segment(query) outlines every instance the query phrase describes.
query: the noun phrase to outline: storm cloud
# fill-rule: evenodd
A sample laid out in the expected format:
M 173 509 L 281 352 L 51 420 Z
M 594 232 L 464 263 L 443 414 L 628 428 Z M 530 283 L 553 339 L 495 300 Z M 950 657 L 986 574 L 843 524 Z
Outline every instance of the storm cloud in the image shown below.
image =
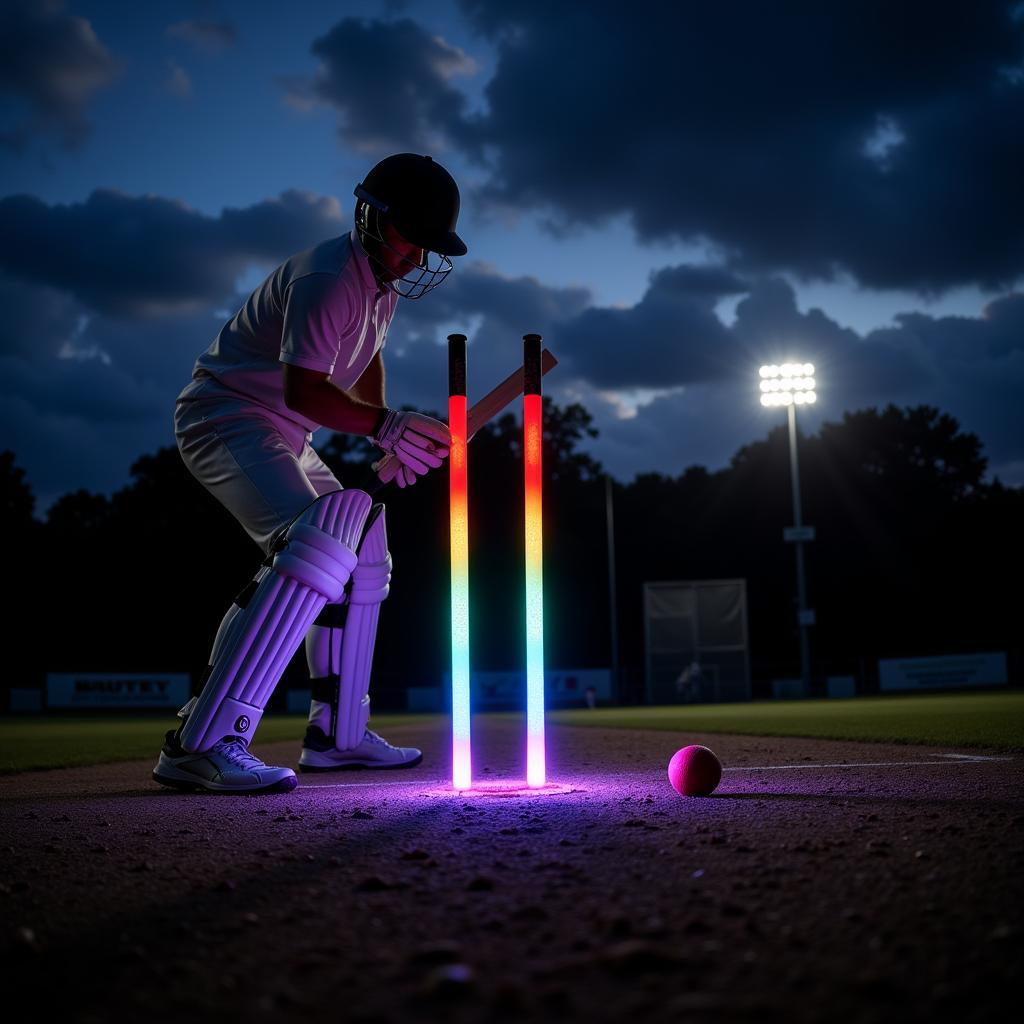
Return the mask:
M 497 203 L 549 210 L 557 223 L 596 225 L 625 212 L 641 238 L 712 242 L 735 269 L 747 272 L 791 271 L 806 278 L 828 279 L 845 270 L 866 286 L 935 292 L 967 282 L 993 289 L 1010 287 L 1024 272 L 1024 9 L 1008 0 L 937 6 L 927 0 L 785 4 L 660 4 L 645 8 L 641 19 L 630 5 L 461 0 L 463 13 L 497 51 L 496 71 L 486 88 L 488 115 L 463 127 L 491 156 L 488 196 Z
M 98 38 L 87 19 L 66 14 L 61 0 L 9 0 L 0 7 L 0 94 L 7 97 L 6 112 L 0 124 L 0 146 L 20 154 L 35 136 L 56 134 L 66 150 L 80 148 L 90 134 L 91 128 L 86 112 L 93 95 L 116 80 L 123 69 L 123 63 L 111 54 Z
M 321 102 L 339 111 L 338 135 L 343 142 L 362 151 L 380 153 L 397 150 L 437 151 L 455 140 L 472 150 L 475 145 L 465 117 L 466 98 L 451 82 L 456 77 L 474 74 L 477 66 L 470 56 L 409 18 L 388 22 L 346 17 L 312 44 L 311 51 L 320 63 L 312 79 L 289 79 L 283 82 L 291 101 L 300 106 Z
M 226 209 L 217 217 L 206 216 L 181 201 L 152 196 L 130 196 L 113 189 L 97 189 L 82 203 L 49 205 L 30 195 L 15 195 L 0 199 L 0 269 L 11 276 L 65 290 L 94 311 L 131 316 L 147 316 L 198 309 L 232 294 L 235 279 L 253 262 L 282 261 L 292 253 L 315 243 L 310 240 L 339 234 L 343 221 L 338 200 L 293 189 L 245 209 Z

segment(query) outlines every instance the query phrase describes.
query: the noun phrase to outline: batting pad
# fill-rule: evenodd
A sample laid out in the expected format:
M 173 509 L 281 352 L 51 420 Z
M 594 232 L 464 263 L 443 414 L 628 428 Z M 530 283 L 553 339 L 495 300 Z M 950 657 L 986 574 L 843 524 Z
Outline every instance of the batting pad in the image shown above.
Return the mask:
M 248 740 L 256 729 L 274 687 L 317 615 L 327 602 L 340 600 L 359 559 L 356 553 L 372 503 L 370 496 L 361 490 L 349 489 L 327 493 L 312 503 L 289 527 L 270 567 L 263 567 L 256 576 L 250 598 L 222 625 L 215 642 L 207 682 L 182 726 L 178 742 L 188 752 L 204 751 L 226 735 L 236 734 Z
M 358 552 L 358 563 L 353 571 L 345 605 L 336 609 L 327 608 L 307 637 L 307 652 L 314 689 L 310 720 L 341 750 L 355 748 L 361 743 L 369 717 L 370 699 L 368 695 L 380 605 L 389 592 L 392 562 L 387 543 L 384 505 L 376 504 L 368 517 L 366 530 Z

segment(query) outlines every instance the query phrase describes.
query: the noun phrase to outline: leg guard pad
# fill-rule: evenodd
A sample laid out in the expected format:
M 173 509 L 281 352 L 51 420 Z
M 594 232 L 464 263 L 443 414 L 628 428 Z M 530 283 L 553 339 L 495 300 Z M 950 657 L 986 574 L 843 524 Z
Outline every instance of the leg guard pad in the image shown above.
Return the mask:
M 352 573 L 346 604 L 343 608 L 327 606 L 306 641 L 313 688 L 310 719 L 339 750 L 355 748 L 362 742 L 370 711 L 369 687 L 380 605 L 389 592 L 392 562 L 388 549 L 383 504 L 374 506 L 367 520 L 367 527 L 358 551 L 358 562 Z
M 248 602 L 225 618 L 214 645 L 207 681 L 180 730 L 179 743 L 188 752 L 207 750 L 225 735 L 234 734 L 249 740 L 280 677 L 313 621 L 327 602 L 340 600 L 359 559 L 356 553 L 373 500 L 365 492 L 353 489 L 331 492 L 314 501 L 288 528 L 270 566 L 263 566 L 250 586 Z

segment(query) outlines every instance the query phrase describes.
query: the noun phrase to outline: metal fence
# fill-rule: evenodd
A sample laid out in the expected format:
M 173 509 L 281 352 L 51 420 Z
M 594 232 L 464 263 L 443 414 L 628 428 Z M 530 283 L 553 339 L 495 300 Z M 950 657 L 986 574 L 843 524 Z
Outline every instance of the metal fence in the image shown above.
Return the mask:
M 724 580 L 668 581 L 651 582 L 643 584 L 645 640 L 646 700 L 652 704 L 695 703 L 749 700 L 751 696 L 746 591 L 745 579 Z

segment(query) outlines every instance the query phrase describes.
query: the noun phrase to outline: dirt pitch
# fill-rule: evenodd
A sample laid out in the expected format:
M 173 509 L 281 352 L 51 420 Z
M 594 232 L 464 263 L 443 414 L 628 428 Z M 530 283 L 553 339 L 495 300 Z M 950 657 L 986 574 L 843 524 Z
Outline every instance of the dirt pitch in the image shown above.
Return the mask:
M 449 744 L 445 729 L 409 725 L 388 730 L 387 739 L 424 748 L 424 764 L 408 771 L 303 775 L 292 794 L 250 797 L 177 794 L 151 782 L 151 760 L 102 767 L 22 774 L 1 779 L 5 996 L 10 1021 L 46 1016 L 71 1021 L 327 1020 L 348 1022 L 530 1020 L 990 1022 L 1013 1011 L 1024 966 L 1024 759 L 973 750 L 549 726 L 549 777 L 573 790 L 567 794 L 523 797 L 457 796 L 448 789 Z M 712 746 L 728 769 L 714 797 L 682 799 L 669 788 L 664 769 L 673 750 L 693 741 Z M 519 723 L 482 718 L 475 721 L 475 769 L 482 782 L 521 776 Z M 296 766 L 299 741 L 256 747 L 267 761 Z

